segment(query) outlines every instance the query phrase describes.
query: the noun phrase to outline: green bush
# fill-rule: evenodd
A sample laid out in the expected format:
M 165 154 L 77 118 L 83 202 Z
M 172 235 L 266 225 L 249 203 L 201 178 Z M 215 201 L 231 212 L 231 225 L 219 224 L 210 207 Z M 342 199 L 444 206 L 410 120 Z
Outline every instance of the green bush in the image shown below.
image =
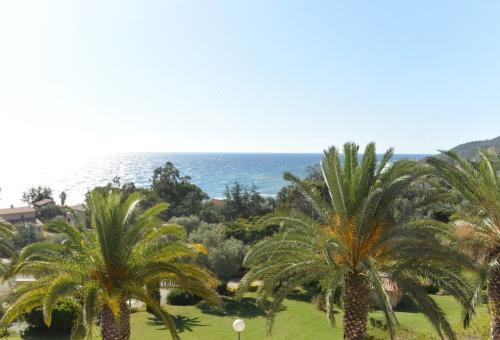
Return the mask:
M 279 228 L 279 224 L 270 224 L 259 218 L 249 219 L 240 218 L 229 222 L 225 223 L 225 233 L 227 238 L 234 238 L 240 240 L 244 243 L 248 245 L 253 244 L 265 238 L 270 236 L 276 232 Z
M 257 292 L 262 285 L 262 282 L 254 281 L 253 283 L 252 281 L 248 288 L 248 291 L 251 292 Z
M 429 286 L 425 286 L 426 292 L 429 294 L 437 294 L 439 292 L 440 288 L 436 286 L 432 285 L 427 285 Z
M 41 331 L 53 333 L 63 333 L 70 332 L 74 322 L 77 318 L 79 306 L 75 302 L 69 301 L 62 301 L 57 303 L 52 313 L 52 322 L 50 328 L 45 324 L 41 307 L 34 309 L 29 313 L 25 314 L 24 318 L 28 325 L 29 331 Z
M 231 238 L 227 238 L 224 232 L 224 226 L 220 224 L 212 224 L 202 223 L 200 227 L 192 232 L 189 237 L 189 240 L 194 243 L 202 243 L 208 250 L 208 255 L 200 255 L 198 261 L 216 274 L 219 279 L 226 280 L 240 275 L 242 264 L 246 251 L 246 247 L 242 241 Z
M 167 296 L 167 303 L 173 305 L 183 306 L 188 305 L 193 305 L 200 301 L 200 299 L 196 296 L 186 292 L 180 289 L 175 288 L 171 290 L 170 290 Z
M 185 216 L 181 217 L 173 217 L 168 223 L 177 224 L 185 228 L 187 234 L 189 234 L 195 230 L 199 228 L 202 222 L 199 217 L 195 216 Z
M 399 311 L 412 312 L 419 312 L 419 308 L 418 307 L 412 298 L 405 294 L 404 294 L 395 309 L 395 310 Z
M 217 288 L 217 293 L 222 296 L 234 296 L 235 291 L 228 289 L 227 284 L 227 282 L 221 282 Z
M 44 221 L 57 217 L 55 216 L 64 216 L 64 211 L 61 207 L 54 205 L 47 205 L 49 206 L 44 206 L 40 208 L 40 215 Z
M 208 223 L 221 223 L 225 221 L 225 217 L 224 216 L 221 212 L 221 208 L 216 206 L 212 203 L 207 203 L 205 204 L 204 204 L 200 212 L 199 213 L 199 217 L 204 221 Z
M 29 244 L 43 240 L 43 236 L 38 232 L 36 230 L 33 223 L 26 223 L 20 222 L 14 225 L 17 230 L 17 234 L 13 241 L 16 248 L 20 249 L 24 247 Z
M 379 328 L 385 331 L 386 329 L 387 331 L 387 325 L 385 321 L 370 317 L 369 320 L 370 326 L 374 328 Z

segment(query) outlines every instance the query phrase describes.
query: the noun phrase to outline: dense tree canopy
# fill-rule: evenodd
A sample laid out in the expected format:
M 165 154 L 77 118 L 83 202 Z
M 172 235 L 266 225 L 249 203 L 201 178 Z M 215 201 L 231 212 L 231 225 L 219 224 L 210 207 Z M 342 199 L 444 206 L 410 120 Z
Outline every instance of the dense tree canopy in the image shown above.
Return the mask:
M 274 207 L 274 200 L 270 198 L 266 199 L 257 191 L 257 187 L 253 185 L 248 189 L 237 182 L 230 186 L 226 186 L 224 194 L 224 204 L 222 208 L 222 212 L 228 221 L 240 218 L 249 218 L 255 216 L 260 216 L 272 211 Z
M 170 162 L 166 162 L 164 166 L 155 169 L 153 174 L 151 187 L 161 200 L 169 203 L 169 210 L 163 215 L 166 219 L 175 216 L 182 216 L 197 215 L 201 210 L 203 201 L 208 199 L 208 195 L 203 192 L 199 187 L 189 181 L 192 179 L 188 176 L 180 176 L 179 170 Z
M 30 205 L 31 205 L 35 202 L 39 201 L 43 199 L 52 198 L 52 189 L 48 187 L 45 187 L 40 186 L 36 187 L 33 187 L 24 192 L 22 196 L 22 201 Z

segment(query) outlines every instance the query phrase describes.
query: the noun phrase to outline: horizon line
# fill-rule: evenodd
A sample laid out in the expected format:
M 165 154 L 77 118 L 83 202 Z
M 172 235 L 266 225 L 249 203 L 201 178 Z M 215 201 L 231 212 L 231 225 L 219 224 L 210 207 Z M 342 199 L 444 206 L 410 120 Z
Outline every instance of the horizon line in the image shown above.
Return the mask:
M 296 154 L 315 155 L 319 155 L 323 154 L 323 151 L 319 152 L 305 152 L 283 151 L 273 151 L 269 152 L 263 151 L 111 151 L 102 153 L 105 155 L 108 154 L 129 154 L 138 153 L 136 154 L 145 153 L 151 153 L 149 154 L 157 153 L 188 154 Z M 395 152 L 394 155 L 436 155 L 440 153 L 438 150 L 436 153 L 416 152 Z M 375 154 L 379 155 L 383 155 L 386 151 L 378 153 Z M 364 154 L 361 151 L 360 154 Z

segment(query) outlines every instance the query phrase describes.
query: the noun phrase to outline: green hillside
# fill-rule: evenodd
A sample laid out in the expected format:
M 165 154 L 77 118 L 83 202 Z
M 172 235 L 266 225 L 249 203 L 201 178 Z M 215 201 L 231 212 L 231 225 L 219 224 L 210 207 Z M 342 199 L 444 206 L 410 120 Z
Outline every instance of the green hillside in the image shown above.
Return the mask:
M 474 141 L 458 145 L 450 150 L 456 152 L 462 156 L 468 158 L 474 158 L 477 154 L 478 149 L 483 150 L 488 149 L 496 151 L 498 153 L 500 153 L 500 135 L 498 137 L 481 141 Z

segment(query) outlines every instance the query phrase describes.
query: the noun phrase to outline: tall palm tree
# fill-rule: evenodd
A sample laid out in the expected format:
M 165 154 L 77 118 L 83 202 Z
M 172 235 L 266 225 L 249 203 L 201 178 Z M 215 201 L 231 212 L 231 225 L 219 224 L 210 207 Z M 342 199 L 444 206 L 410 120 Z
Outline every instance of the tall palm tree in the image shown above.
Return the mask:
M 468 236 L 469 241 L 462 244 L 473 246 L 476 253 L 480 250 L 483 256 L 483 271 L 475 291 L 473 303 L 475 303 L 482 287 L 486 284 L 492 315 L 491 335 L 492 339 L 500 339 L 500 222 L 500 157 L 493 153 L 479 153 L 479 161 L 475 162 L 463 158 L 454 152 L 443 152 L 444 158 L 433 157 L 428 159 L 428 163 L 435 167 L 441 176 L 454 188 L 463 195 L 465 200 L 460 213 L 456 214 L 455 218 L 469 225 L 471 232 Z
M 92 337 L 92 324 L 100 314 L 101 337 L 105 340 L 124 340 L 130 338 L 130 321 L 127 301 L 132 298 L 141 300 L 154 310 L 171 332 L 172 338 L 179 339 L 172 317 L 147 291 L 146 286 L 161 282 L 168 287 L 177 287 L 195 294 L 213 303 L 220 303 L 215 289 L 217 281 L 209 272 L 187 259 L 196 257 L 203 250 L 201 246 L 187 244 L 182 240 L 185 236 L 183 229 L 175 225 L 163 225 L 157 216 L 167 208 L 165 204 L 156 205 L 137 216 L 135 208 L 140 199 L 140 194 L 133 194 L 123 201 L 119 193 L 110 193 L 106 196 L 94 191 L 89 194 L 91 229 L 76 228 L 61 221 L 51 223 L 50 227 L 64 234 L 67 239 L 61 243 L 44 241 L 27 246 L 21 251 L 18 261 L 10 274 L 30 274 L 36 276 L 36 281 L 21 287 L 13 292 L 11 304 L 1 321 L 7 324 L 35 307 L 42 306 L 45 323 L 50 326 L 52 309 L 60 299 L 73 299 L 81 305 L 81 311 L 72 331 L 73 339 Z
M 254 280 L 263 280 L 264 284 L 260 294 L 261 300 L 274 295 L 268 314 L 268 326 L 270 331 L 276 313 L 285 297 L 298 286 L 311 281 L 319 281 L 326 290 L 327 316 L 333 325 L 333 296 L 336 289 L 342 287 L 344 339 L 362 339 L 365 335 L 370 301 L 373 297 L 384 313 L 391 339 L 394 335 L 394 327 L 397 321 L 383 286 L 383 280 L 388 277 L 413 299 L 419 308 L 427 317 L 441 337 L 454 338 L 454 333 L 442 310 L 424 289 L 423 282 L 429 282 L 440 287 L 457 298 L 469 310 L 467 283 L 453 270 L 454 265 L 469 263 L 467 257 L 447 246 L 444 241 L 449 233 L 448 228 L 433 220 L 410 220 L 410 214 L 397 212 L 394 207 L 406 189 L 429 169 L 424 165 L 405 160 L 389 163 L 393 153 L 392 149 L 387 151 L 377 166 L 375 147 L 373 143 L 367 145 L 360 163 L 358 153 L 359 147 L 353 143 L 345 143 L 343 165 L 338 150 L 333 146 L 325 152 L 321 167 L 324 185 L 324 192 L 288 173 L 283 176 L 298 187 L 311 206 L 307 213 L 292 210 L 278 214 L 274 219 L 282 222 L 282 231 L 256 244 L 246 256 L 244 264 L 249 270 L 242 281 L 239 294 L 243 293 Z M 430 190 L 424 199 L 414 201 L 414 207 L 422 206 L 432 199 Z

